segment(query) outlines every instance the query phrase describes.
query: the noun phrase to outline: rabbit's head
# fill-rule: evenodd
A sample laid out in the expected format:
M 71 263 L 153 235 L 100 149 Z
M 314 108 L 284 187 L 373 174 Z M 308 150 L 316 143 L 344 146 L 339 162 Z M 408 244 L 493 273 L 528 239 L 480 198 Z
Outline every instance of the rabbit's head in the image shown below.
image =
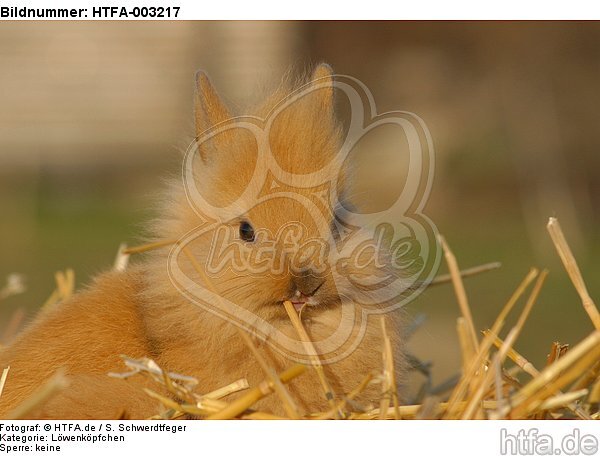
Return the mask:
M 169 212 L 161 225 L 162 237 L 185 239 L 188 258 L 183 258 L 181 267 L 190 275 L 196 275 L 188 261 L 193 256 L 196 268 L 201 267 L 199 279 L 217 295 L 269 322 L 288 321 L 282 303 L 288 301 L 319 319 L 331 311 L 334 328 L 339 322 L 341 305 L 347 302 L 369 304 L 378 286 L 384 286 L 398 276 L 398 270 L 390 266 L 389 242 L 375 242 L 373 232 L 363 231 L 343 240 L 342 232 L 349 225 L 336 214 L 341 207 L 349 207 L 347 165 L 340 162 L 343 131 L 334 114 L 334 82 L 330 66 L 320 65 L 299 89 L 275 94 L 258 109 L 257 116 L 233 117 L 204 73 L 198 73 L 195 112 L 197 137 L 187 163 L 186 198 L 179 196 L 178 204 L 169 204 Z

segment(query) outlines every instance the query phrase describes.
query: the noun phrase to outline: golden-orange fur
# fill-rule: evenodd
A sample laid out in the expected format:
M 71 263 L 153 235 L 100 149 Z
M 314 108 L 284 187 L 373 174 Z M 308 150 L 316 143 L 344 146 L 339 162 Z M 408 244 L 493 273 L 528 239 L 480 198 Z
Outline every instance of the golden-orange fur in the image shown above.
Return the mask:
M 141 391 L 143 380 L 134 377 L 127 380 L 113 379 L 105 374 L 123 369 L 119 355 L 153 358 L 164 369 L 199 378 L 198 393 L 208 392 L 241 378 L 247 378 L 251 385 L 259 383 L 265 375 L 233 325 L 190 302 L 175 289 L 168 276 L 166 266 L 170 248 L 153 251 L 139 264 L 124 272 L 111 272 L 98 277 L 90 287 L 39 317 L 0 356 L 0 367 L 10 365 L 11 369 L 0 403 L 0 416 L 4 415 L 28 396 L 59 368 L 64 368 L 72 385 L 35 412 L 34 418 L 115 418 L 124 411 L 132 418 L 145 418 L 158 412 L 157 403 Z M 269 139 L 272 151 L 281 167 L 302 181 L 304 175 L 334 158 L 341 134 L 333 112 L 333 90 L 323 88 L 285 109 L 273 124 Z M 198 185 L 213 202 L 223 204 L 235 200 L 249 181 L 255 158 L 255 143 L 241 132 L 225 134 L 200 148 L 201 159 L 195 170 Z M 281 331 L 291 336 L 294 332 L 281 303 L 292 291 L 290 277 L 245 275 L 230 271 L 212 280 L 210 285 L 222 295 L 274 324 Z M 350 356 L 324 368 L 336 394 L 341 396 L 356 387 L 367 373 L 381 369 L 382 336 L 378 317 L 369 319 L 365 339 Z M 316 222 L 309 212 L 295 201 L 276 197 L 257 206 L 254 201 L 238 201 L 239 214 L 226 224 L 237 224 L 241 218 L 250 220 L 253 226 L 274 233 L 291 219 L 306 227 L 308 236 L 318 236 L 321 223 L 331 223 L 334 208 L 325 222 Z M 317 294 L 321 305 L 305 309 L 307 332 L 315 341 L 326 337 L 338 326 L 341 307 L 352 305 L 351 298 L 358 290 L 337 290 L 328 271 Z M 199 224 L 198 217 L 189 205 L 180 183 L 173 183 L 152 229 L 157 239 L 178 239 Z M 231 116 L 204 75 L 199 74 L 196 104 L 196 126 L 198 134 Z M 310 370 L 290 384 L 291 395 L 307 413 L 328 409 L 314 370 Z M 257 343 L 260 351 L 275 370 L 281 371 L 292 363 L 264 342 Z M 387 316 L 388 328 L 394 342 L 400 372 L 400 317 L 397 311 Z M 207 240 L 199 239 L 189 245 L 190 251 L 201 264 L 207 258 Z M 278 398 L 274 395 L 261 400 L 258 408 L 280 414 L 284 413 Z M 313 78 L 332 78 L 330 69 L 323 64 L 314 71 Z M 276 103 L 281 94 L 269 100 L 257 112 L 264 116 Z M 377 400 L 380 386 L 373 386 L 362 397 L 366 400 Z M 336 185 L 344 186 L 346 179 L 344 174 L 327 177 Z M 188 262 L 181 267 L 194 274 Z

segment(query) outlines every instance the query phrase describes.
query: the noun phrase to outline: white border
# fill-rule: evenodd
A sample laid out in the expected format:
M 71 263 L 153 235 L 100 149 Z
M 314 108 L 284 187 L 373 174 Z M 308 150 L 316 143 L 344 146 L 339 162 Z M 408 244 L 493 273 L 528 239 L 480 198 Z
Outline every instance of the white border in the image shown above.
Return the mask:
M 427 0 L 409 1 L 371 0 L 367 1 L 349 0 L 339 1 L 305 0 L 294 2 L 255 0 L 200 1 L 192 0 L 120 0 L 76 1 L 72 0 L 52 1 L 39 1 L 9 0 L 0 6 L 9 6 L 37 8 L 89 8 L 101 6 L 122 6 L 130 8 L 137 6 L 177 6 L 181 8 L 177 20 L 336 20 L 518 20 L 589 20 L 600 19 L 600 3 L 588 0 L 571 0 L 567 1 L 547 0 L 506 0 L 500 1 L 450 0 Z M 88 16 L 87 20 L 94 20 Z

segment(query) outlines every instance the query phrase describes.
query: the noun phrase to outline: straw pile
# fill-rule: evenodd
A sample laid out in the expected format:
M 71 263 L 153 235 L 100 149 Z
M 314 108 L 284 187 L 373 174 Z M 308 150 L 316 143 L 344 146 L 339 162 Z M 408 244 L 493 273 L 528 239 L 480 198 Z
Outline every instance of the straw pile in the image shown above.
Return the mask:
M 436 389 L 435 394 L 424 398 L 419 404 L 403 404 L 395 383 L 392 349 L 383 317 L 381 321 L 384 343 L 381 349 L 382 363 L 380 371 L 370 373 L 345 397 L 334 399 L 317 354 L 293 305 L 286 301 L 285 306 L 294 327 L 311 358 L 310 366 L 297 364 L 280 373 L 275 372 L 257 350 L 252 339 L 245 332 L 239 331 L 266 377 L 259 385 L 249 385 L 245 378 L 206 394 L 199 395 L 195 390 L 197 382 L 194 378 L 164 371 L 152 360 L 123 358 L 128 372 L 109 374 L 116 377 L 147 376 L 155 382 L 157 388 L 144 390 L 148 395 L 162 404 L 162 413 L 148 419 L 174 419 L 192 416 L 207 419 L 515 419 L 600 419 L 600 314 L 588 292 L 574 257 L 556 219 L 550 218 L 547 229 L 595 330 L 574 347 L 553 343 L 544 368 L 538 369 L 513 348 L 546 280 L 547 272 L 532 268 L 518 286 L 490 328 L 478 332 L 475 328 L 462 278 L 499 266 L 495 263 L 460 272 L 455 256 L 444 239 L 439 238 L 450 273 L 446 276 L 439 276 L 433 283 L 452 282 L 461 313 L 456 323 L 462 357 L 462 369 L 459 377 Z M 329 411 L 300 416 L 285 384 L 308 369 L 316 369 L 325 395 L 329 398 Z M 381 400 L 367 412 L 353 413 L 348 406 L 371 382 L 381 385 Z M 282 403 L 287 416 L 275 416 L 260 410 L 256 403 L 268 394 L 276 394 Z M 57 289 L 47 305 L 72 294 L 72 272 L 57 274 Z M 165 243 L 130 249 L 121 248 L 114 267 L 125 268 L 129 255 L 165 245 Z M 51 380 L 52 384 L 41 390 L 40 396 L 26 401 L 29 409 L 47 398 L 48 391 L 54 391 L 61 380 L 60 376 Z M 525 301 L 515 325 L 501 338 L 506 319 L 520 301 Z M 527 382 L 519 382 L 516 377 L 520 370 L 528 376 Z M 0 380 L 0 395 L 8 373 L 6 368 Z M 231 393 L 239 393 L 234 401 L 226 399 Z

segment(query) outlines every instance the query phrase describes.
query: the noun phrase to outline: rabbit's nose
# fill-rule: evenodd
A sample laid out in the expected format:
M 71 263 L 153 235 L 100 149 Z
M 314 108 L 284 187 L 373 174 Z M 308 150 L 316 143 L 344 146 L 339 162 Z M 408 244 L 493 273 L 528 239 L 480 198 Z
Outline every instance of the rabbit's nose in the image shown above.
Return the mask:
M 318 276 L 311 270 L 306 270 L 297 275 L 293 276 L 292 281 L 296 289 L 301 292 L 305 296 L 313 296 L 324 283 L 324 278 Z

